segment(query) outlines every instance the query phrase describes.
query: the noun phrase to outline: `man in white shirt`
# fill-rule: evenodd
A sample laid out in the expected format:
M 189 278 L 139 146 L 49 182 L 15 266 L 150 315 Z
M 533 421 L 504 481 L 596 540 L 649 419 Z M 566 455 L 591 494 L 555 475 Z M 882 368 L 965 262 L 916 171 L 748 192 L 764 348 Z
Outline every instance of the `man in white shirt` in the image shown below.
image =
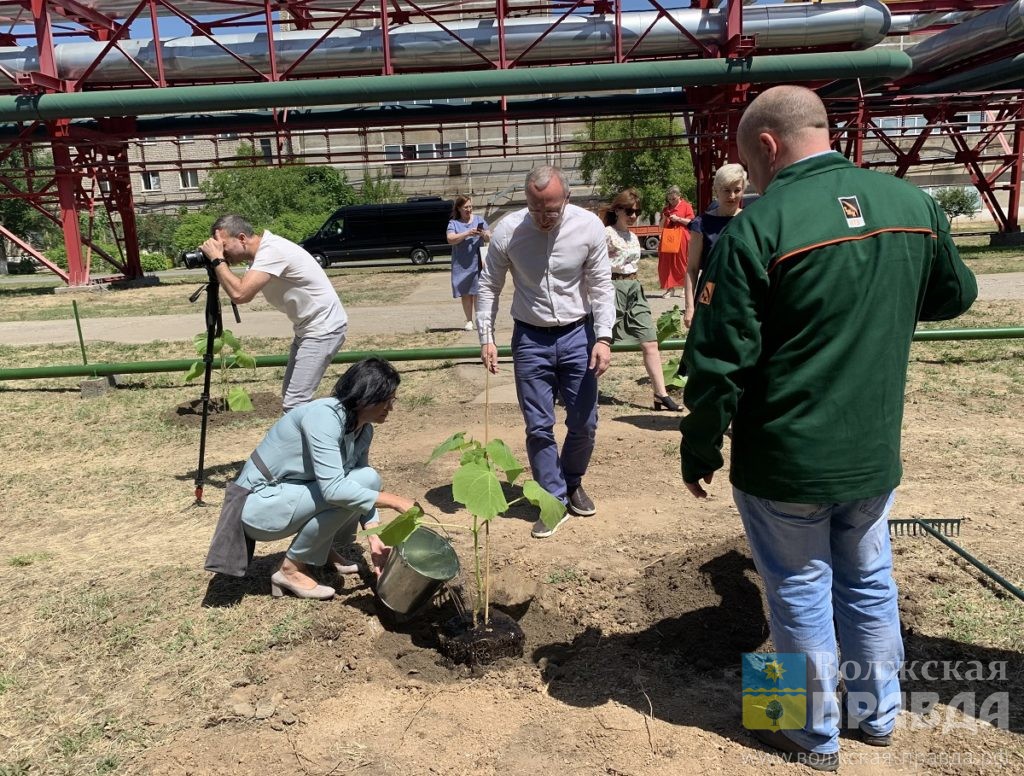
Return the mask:
M 595 215 L 568 202 L 570 191 L 562 171 L 552 166 L 536 167 L 526 178 L 527 207 L 505 217 L 494 229 L 475 305 L 483 365 L 494 374 L 497 370 L 497 351 L 493 334 L 499 299 L 507 274 L 511 272 L 514 289 L 511 311 L 514 322 L 512 345 L 516 390 L 526 426 L 527 452 L 535 481 L 567 505 L 569 513 L 585 517 L 597 511 L 581 484 L 594 449 L 597 421 L 597 378 L 608 369 L 615 314 L 614 292 L 603 224 Z M 560 396 L 566 409 L 567 434 L 560 454 L 554 437 L 555 397 Z M 561 524 L 550 530 L 538 519 L 531 533 L 536 538 L 550 537 Z
M 248 222 L 238 215 L 224 215 L 211 227 L 211 236 L 201 248 L 213 265 L 218 281 L 232 302 L 239 304 L 250 302 L 260 290 L 268 302 L 291 319 L 294 335 L 282 390 L 284 412 L 311 401 L 328 366 L 345 341 L 347 328 L 347 316 L 339 298 L 324 271 L 310 254 L 298 245 L 266 230 L 257 236 Z M 230 269 L 231 264 L 251 263 L 248 269 L 239 279 Z

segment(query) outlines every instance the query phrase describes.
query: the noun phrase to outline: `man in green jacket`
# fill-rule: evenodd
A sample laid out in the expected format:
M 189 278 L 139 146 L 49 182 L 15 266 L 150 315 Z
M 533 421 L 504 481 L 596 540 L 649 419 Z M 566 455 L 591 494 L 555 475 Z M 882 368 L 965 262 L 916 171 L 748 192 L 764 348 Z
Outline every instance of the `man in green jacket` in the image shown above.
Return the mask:
M 805 654 L 808 659 L 808 717 L 785 730 L 752 730 L 760 740 L 819 770 L 835 770 L 839 765 L 838 639 L 842 653 L 848 722 L 867 744 L 889 745 L 900 705 L 899 672 L 903 654 L 886 519 L 901 475 L 900 436 L 907 362 L 916 321 L 952 319 L 970 308 L 978 289 L 950 238 L 948 222 L 932 198 L 900 179 L 858 168 L 830 148 L 826 110 L 817 95 L 803 87 L 781 86 L 767 90 L 749 105 L 738 126 L 738 148 L 754 188 L 764 194 L 728 226 L 710 255 L 684 357 L 689 377 L 684 396 L 690 414 L 681 421 L 682 474 L 687 489 L 699 499 L 721 466 L 723 434 L 732 422 L 731 482 L 752 553 L 765 585 L 776 651 Z

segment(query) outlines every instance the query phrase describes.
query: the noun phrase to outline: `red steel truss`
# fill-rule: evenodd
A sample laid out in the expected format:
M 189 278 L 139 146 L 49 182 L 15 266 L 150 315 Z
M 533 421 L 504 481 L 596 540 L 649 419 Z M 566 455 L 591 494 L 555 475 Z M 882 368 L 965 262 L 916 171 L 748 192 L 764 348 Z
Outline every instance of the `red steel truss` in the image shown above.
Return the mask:
M 526 57 L 566 20 L 590 13 L 609 15 L 621 23 L 624 0 L 300 0 L 0 0 L 0 46 L 35 46 L 39 68 L 16 75 L 0 66 L 0 93 L 30 94 L 134 88 L 164 88 L 201 83 L 336 77 L 337 73 L 317 66 L 317 53 L 333 31 L 354 25 L 378 27 L 380 55 L 357 74 L 389 75 L 398 71 L 389 33 L 408 24 L 428 24 L 472 55 L 473 69 L 504 69 L 527 66 Z M 167 137 L 160 129 L 147 130 L 132 116 L 86 123 L 61 120 L 19 127 L 0 147 L 0 159 L 16 153 L 28 161 L 34 148 L 46 146 L 54 159 L 52 169 L 34 171 L 27 163 L 23 180 L 0 179 L 0 197 L 19 197 L 62 226 L 70 269 L 62 271 L 0 224 L 0 231 L 75 286 L 90 282 L 90 256 L 96 252 L 128 278 L 141 277 L 128 151 L 140 137 Z M 899 176 L 912 168 L 951 160 L 927 158 L 927 141 L 943 135 L 955 148 L 953 160 L 965 167 L 1001 231 L 1018 231 L 1024 123 L 1021 93 L 902 97 L 897 84 L 879 96 L 830 102 L 838 148 L 865 166 L 886 166 Z M 734 128 L 755 85 L 736 85 L 664 94 L 657 111 L 682 117 L 688 132 L 674 140 L 692 148 L 701 206 L 710 199 L 710 174 L 722 162 L 735 158 Z M 668 14 L 674 9 L 718 7 L 716 1 L 643 0 L 645 10 L 671 22 L 694 46 L 685 56 L 741 58 L 770 52 L 743 34 L 743 5 L 730 3 L 720 41 L 698 41 Z M 484 127 L 501 126 L 503 144 L 476 147 L 470 155 L 480 158 L 538 152 L 519 143 L 516 128 L 560 117 L 553 103 L 542 101 L 516 111 L 503 97 L 459 124 L 481 135 Z M 163 59 L 162 42 L 184 35 L 202 37 L 238 61 L 245 74 L 230 78 L 206 77 L 201 68 L 182 74 Z M 287 111 L 274 111 L 271 125 L 249 135 L 272 138 L 283 153 L 292 131 L 318 129 L 340 136 L 365 133 L 368 126 L 355 115 L 339 126 L 337 116 L 320 120 L 304 114 L 300 123 Z M 607 56 L 529 62 L 528 66 L 641 60 L 639 47 L 653 24 L 636 39 L 625 39 L 619 22 Z M 980 11 L 1001 6 L 1005 2 L 967 2 L 960 0 L 895 0 L 887 5 L 897 14 Z M 513 55 L 506 44 L 507 21 L 526 15 L 554 19 L 527 48 Z M 94 59 L 71 77 L 59 71 L 56 46 L 64 42 L 102 42 Z M 469 19 L 495 20 L 499 36 L 496 56 L 483 52 L 455 29 L 455 23 Z M 927 123 L 909 146 L 878 125 L 877 118 L 921 114 Z M 108 220 L 118 238 L 118 255 L 108 255 L 80 225 L 79 213 Z M 285 30 L 315 30 L 304 51 L 287 65 L 279 65 L 275 53 Z M 266 50 L 251 62 L 226 49 L 219 36 L 254 32 Z M 190 157 L 145 166 L 146 170 L 203 168 L 230 161 L 221 156 L 205 159 Z M 153 39 L 156 62 L 152 73 L 130 53 L 131 39 Z M 130 63 L 119 80 L 97 78 L 100 65 L 115 59 Z M 957 118 L 966 112 L 985 112 L 982 128 L 969 133 Z M 439 113 L 424 125 L 397 118 L 405 127 L 433 127 L 443 138 L 447 120 Z M 885 159 L 865 155 L 865 141 L 887 148 Z M 583 118 L 624 115 L 611 105 Z M 215 119 L 192 134 L 212 136 L 219 130 Z M 363 142 L 360 161 L 373 161 L 378 154 Z M 306 163 L 301 156 L 281 154 L 284 163 Z M 316 162 L 353 161 L 330 153 Z M 1009 206 L 1002 207 L 995 196 L 1009 190 Z M 1010 46 L 998 50 L 1000 58 L 1024 49 Z M 980 51 L 974 66 L 994 54 Z M 420 62 L 417 71 L 430 71 L 430 62 Z M 379 115 L 371 126 L 388 126 Z M 941 20 L 921 30 L 941 27 Z M 637 0 L 627 10 L 639 10 Z

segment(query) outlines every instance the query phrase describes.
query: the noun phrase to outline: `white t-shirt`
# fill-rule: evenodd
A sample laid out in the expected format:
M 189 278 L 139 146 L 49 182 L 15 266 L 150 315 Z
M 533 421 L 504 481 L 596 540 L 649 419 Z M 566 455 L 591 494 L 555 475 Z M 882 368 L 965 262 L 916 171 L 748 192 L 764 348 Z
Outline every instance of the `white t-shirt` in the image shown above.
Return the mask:
M 339 297 L 324 271 L 307 251 L 293 242 L 264 230 L 255 256 L 250 268 L 272 275 L 261 291 L 269 303 L 288 317 L 293 322 L 295 336 L 320 336 L 335 332 L 347 324 L 347 317 Z

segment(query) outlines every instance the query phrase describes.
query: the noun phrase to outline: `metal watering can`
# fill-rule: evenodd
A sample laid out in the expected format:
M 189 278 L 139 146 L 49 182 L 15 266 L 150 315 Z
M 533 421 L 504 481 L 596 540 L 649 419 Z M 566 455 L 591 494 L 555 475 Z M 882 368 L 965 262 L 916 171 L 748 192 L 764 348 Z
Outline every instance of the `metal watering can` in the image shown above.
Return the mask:
M 387 608 L 397 613 L 405 615 L 416 612 L 432 598 L 445 583 L 452 579 L 459 573 L 460 567 L 457 555 L 449 540 L 431 529 L 421 525 L 401 544 L 393 548 L 386 561 L 377 582 L 376 593 Z

